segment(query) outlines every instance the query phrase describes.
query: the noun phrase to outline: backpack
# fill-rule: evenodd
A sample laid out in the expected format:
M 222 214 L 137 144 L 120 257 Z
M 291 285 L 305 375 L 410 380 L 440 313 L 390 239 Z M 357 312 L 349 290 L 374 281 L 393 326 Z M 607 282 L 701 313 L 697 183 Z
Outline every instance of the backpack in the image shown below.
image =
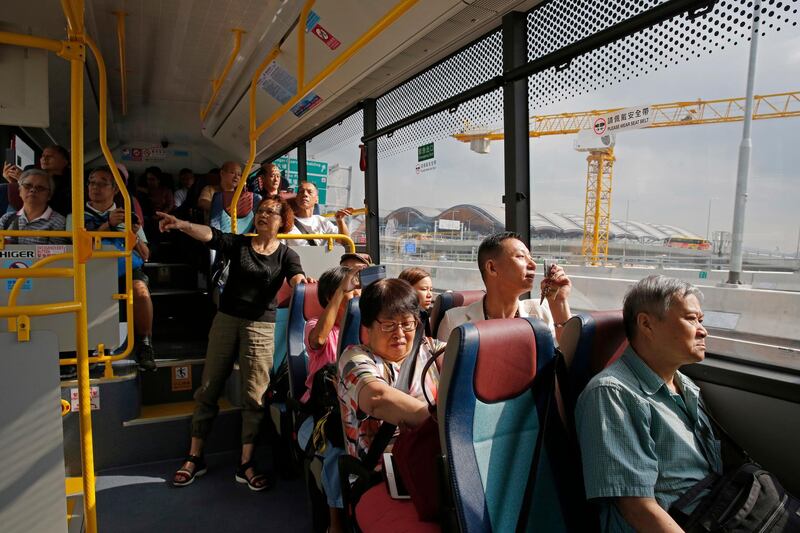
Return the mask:
M 308 405 L 314 420 L 314 434 L 309 444 L 313 443 L 311 453 L 323 450 L 327 439 L 334 447 L 344 448 L 344 438 L 340 414 L 340 409 L 337 391 L 338 378 L 336 364 L 329 363 L 318 370 L 314 375 L 310 397 Z

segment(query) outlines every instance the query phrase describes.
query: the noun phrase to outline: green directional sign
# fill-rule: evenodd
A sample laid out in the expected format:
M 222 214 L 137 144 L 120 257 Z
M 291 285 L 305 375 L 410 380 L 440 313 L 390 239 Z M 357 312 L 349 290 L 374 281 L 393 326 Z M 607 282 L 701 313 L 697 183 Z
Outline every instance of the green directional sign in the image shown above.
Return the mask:
M 434 158 L 434 143 L 429 143 L 418 147 L 418 162 L 429 160 Z
M 708 277 L 708 272 L 706 271 L 700 271 L 699 274 L 699 279 L 707 279 Z
M 325 205 L 327 198 L 327 183 L 329 166 L 327 162 L 308 160 L 306 163 L 308 180 L 316 185 L 319 191 L 319 201 L 320 205 Z M 298 189 L 298 164 L 297 159 L 282 156 L 273 162 L 281 171 L 289 183 L 289 187 L 295 191 Z

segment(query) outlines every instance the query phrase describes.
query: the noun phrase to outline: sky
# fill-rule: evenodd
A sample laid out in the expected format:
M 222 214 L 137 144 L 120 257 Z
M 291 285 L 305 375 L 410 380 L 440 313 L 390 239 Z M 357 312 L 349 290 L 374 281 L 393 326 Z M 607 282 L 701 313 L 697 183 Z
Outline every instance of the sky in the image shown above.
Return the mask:
M 612 219 L 624 221 L 627 215 L 631 220 L 676 225 L 702 236 L 717 230 L 731 231 L 742 122 L 727 124 L 637 130 L 618 133 L 615 150 Z M 503 142 L 493 142 L 489 154 L 472 153 L 467 145 L 446 137 L 435 142 L 436 170 L 417 174 L 417 144 L 398 154 L 379 158 L 380 213 L 404 206 L 424 206 L 444 208 L 461 203 L 502 206 L 503 182 Z M 800 223 L 800 117 L 755 121 L 752 130 L 753 145 L 745 225 L 745 247 L 794 253 L 798 245 Z M 690 100 L 741 97 L 745 95 L 749 46 L 747 42 L 621 83 L 539 109 L 529 109 L 531 115 Z M 582 214 L 585 196 L 586 154 L 573 150 L 573 134 L 532 139 L 530 143 L 532 211 Z M 765 94 L 800 90 L 800 26 L 789 27 L 760 37 L 754 93 Z M 358 138 L 349 141 L 312 157 L 354 168 L 352 199 L 363 198 L 363 174 L 358 171 Z M 502 122 L 494 121 L 491 126 L 502 129 Z

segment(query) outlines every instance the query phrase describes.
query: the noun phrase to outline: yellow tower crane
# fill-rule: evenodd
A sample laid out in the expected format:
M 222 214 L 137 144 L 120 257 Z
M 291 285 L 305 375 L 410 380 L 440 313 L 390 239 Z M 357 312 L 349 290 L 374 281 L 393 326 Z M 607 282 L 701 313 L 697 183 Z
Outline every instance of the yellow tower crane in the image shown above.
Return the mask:
M 596 265 L 607 259 L 611 206 L 614 153 L 612 144 L 601 148 L 575 148 L 581 151 L 589 151 L 586 187 L 582 253 L 591 264 Z M 745 98 L 736 98 L 674 102 L 649 106 L 650 120 L 644 128 L 657 128 L 735 122 L 742 121 L 744 117 Z M 625 108 L 610 109 L 531 116 L 529 138 L 553 135 L 575 134 L 583 130 L 591 130 L 597 117 L 606 116 Z M 754 96 L 753 120 L 759 120 L 800 116 L 800 91 Z M 487 153 L 489 141 L 505 139 L 502 130 L 481 132 L 465 132 L 453 135 L 456 140 L 469 143 L 477 151 Z

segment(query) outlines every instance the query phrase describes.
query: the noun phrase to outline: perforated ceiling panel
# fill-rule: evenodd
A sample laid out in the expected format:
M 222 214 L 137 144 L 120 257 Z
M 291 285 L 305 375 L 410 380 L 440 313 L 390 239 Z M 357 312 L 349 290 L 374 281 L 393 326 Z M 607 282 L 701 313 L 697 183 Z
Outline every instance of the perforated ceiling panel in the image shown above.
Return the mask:
M 677 17 L 576 58 L 568 68 L 563 70 L 550 69 L 529 78 L 529 106 L 532 110 L 637 77 L 732 46 L 749 41 L 753 19 L 753 0 L 719 0 L 710 13 L 691 20 L 684 17 Z M 632 17 L 665 2 L 667 0 L 640 0 L 635 2 L 627 0 L 568 0 L 550 2 L 528 14 L 528 58 L 533 60 Z M 770 31 L 779 31 L 783 28 L 797 28 L 799 0 L 762 0 L 762 35 Z
M 349 142 L 356 145 L 360 144 L 360 138 L 363 133 L 363 111 L 360 110 L 346 118 L 339 123 L 327 129 L 311 139 L 307 145 L 307 153 L 310 155 L 319 155 L 330 151 L 340 146 L 344 143 Z
M 378 128 L 383 127 L 447 98 L 458 94 L 478 84 L 502 73 L 502 39 L 500 31 L 496 31 L 379 98 L 376 103 Z M 502 116 L 502 98 L 497 96 L 502 92 L 496 91 L 491 94 L 464 104 L 454 113 L 444 113 L 398 131 L 390 138 L 379 144 L 379 152 L 383 155 L 395 152 L 394 147 L 402 148 L 423 139 L 428 140 L 442 137 L 463 127 L 465 119 L 474 124 L 482 123 L 484 118 Z
M 550 69 L 529 78 L 529 108 L 532 114 L 538 108 L 618 83 L 731 46 L 747 42 L 751 31 L 753 0 L 719 0 L 711 12 L 690 21 L 683 15 L 576 58 L 568 68 L 560 71 Z M 438 65 L 405 83 L 378 99 L 378 128 L 383 127 L 472 87 L 502 73 L 502 37 L 497 31 Z M 528 56 L 531 61 L 562 48 L 666 2 L 661 0 L 551 0 L 528 14 Z M 384 157 L 406 150 L 421 143 L 443 138 L 457 132 L 502 124 L 502 91 L 498 90 L 461 105 L 455 113 L 444 112 L 396 131 L 393 135 L 379 139 L 379 154 Z M 762 34 L 798 27 L 800 0 L 762 0 Z

